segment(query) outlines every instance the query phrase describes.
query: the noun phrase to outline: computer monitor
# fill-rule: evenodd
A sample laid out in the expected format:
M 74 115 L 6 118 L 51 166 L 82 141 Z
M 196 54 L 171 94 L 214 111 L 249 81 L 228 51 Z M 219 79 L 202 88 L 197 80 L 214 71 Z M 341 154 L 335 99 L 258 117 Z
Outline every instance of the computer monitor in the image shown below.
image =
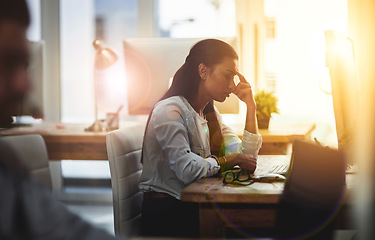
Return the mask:
M 43 41 L 38 42 L 30 42 L 28 43 L 30 54 L 30 58 L 29 65 L 27 71 L 28 76 L 31 83 L 31 89 L 23 103 L 23 105 L 20 113 L 22 117 L 23 116 L 30 116 L 34 118 L 44 118 L 44 89 L 45 73 L 44 65 L 45 56 L 44 58 L 45 49 L 44 51 L 45 46 Z
M 202 39 L 198 38 L 130 38 L 123 41 L 127 82 L 128 104 L 128 111 L 130 115 L 146 115 L 150 113 L 155 103 L 162 97 L 169 87 L 175 73 L 182 65 L 192 46 Z M 223 103 L 215 103 L 221 113 L 228 113 L 235 114 L 239 112 L 239 103 L 237 98 L 233 94 Z M 219 38 L 230 44 L 236 49 L 236 39 L 234 38 Z
M 359 86 L 357 81 L 354 54 L 354 45 L 352 40 L 341 33 L 332 30 L 328 31 L 325 31 L 326 47 L 326 63 L 329 68 L 331 82 L 333 105 L 336 127 L 337 138 L 339 143 L 338 147 L 344 150 L 347 154 L 349 164 L 354 162 L 350 159 L 351 151 L 353 148 L 355 132 L 356 132 L 356 118 L 360 115 L 358 114 L 359 104 Z

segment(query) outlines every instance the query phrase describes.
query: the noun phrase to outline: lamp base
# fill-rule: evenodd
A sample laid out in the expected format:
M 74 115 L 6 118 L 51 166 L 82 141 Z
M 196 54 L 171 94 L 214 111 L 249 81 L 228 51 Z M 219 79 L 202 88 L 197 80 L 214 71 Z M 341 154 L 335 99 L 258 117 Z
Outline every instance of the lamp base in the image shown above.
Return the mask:
M 85 128 L 85 131 L 97 132 L 101 132 L 106 131 L 106 127 L 103 125 L 105 125 L 104 122 L 98 120 L 96 121 L 91 125 L 87 128 Z

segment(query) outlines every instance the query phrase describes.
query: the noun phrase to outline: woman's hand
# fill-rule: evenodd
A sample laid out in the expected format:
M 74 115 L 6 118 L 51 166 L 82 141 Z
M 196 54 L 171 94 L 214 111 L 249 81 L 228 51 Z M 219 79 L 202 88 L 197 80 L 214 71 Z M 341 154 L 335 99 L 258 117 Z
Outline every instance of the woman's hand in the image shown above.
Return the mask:
M 222 159 L 218 160 L 222 163 L 224 170 L 223 168 L 224 171 L 232 168 L 237 165 L 243 170 L 253 173 L 255 171 L 257 164 L 257 159 L 251 154 L 237 153 L 236 153 L 226 156 L 225 157 L 226 161 L 220 160 Z
M 245 78 L 241 73 L 237 72 L 236 73 L 237 77 L 238 76 L 240 81 L 236 87 L 232 92 L 242 101 L 249 107 L 254 107 L 255 109 L 255 102 L 253 94 L 251 87 L 251 85 L 247 82 Z

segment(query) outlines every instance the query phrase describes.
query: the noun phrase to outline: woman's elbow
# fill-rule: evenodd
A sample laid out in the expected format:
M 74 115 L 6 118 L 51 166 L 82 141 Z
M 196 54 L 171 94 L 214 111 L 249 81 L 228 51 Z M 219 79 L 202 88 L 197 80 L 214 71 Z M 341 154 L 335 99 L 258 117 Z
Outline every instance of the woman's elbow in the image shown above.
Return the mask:
M 185 184 L 189 184 L 201 178 L 206 177 L 207 177 L 207 169 L 203 168 L 198 169 L 189 167 L 187 167 L 181 172 L 180 176 L 181 176 L 180 180 Z

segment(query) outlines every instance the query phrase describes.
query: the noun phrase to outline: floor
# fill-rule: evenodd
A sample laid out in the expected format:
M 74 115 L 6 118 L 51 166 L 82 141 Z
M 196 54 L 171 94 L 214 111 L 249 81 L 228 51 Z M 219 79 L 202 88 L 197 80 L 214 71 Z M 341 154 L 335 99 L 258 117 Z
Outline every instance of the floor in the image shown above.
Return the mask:
M 68 207 L 68 209 L 74 213 L 75 213 L 80 216 L 85 220 L 100 228 L 101 228 L 114 235 L 114 228 L 113 211 L 113 207 L 111 204 L 107 204 L 101 203 L 103 204 L 93 203 L 66 203 Z
M 107 161 L 63 161 L 61 165 L 61 174 L 63 185 L 59 200 L 66 204 L 69 210 L 80 216 L 85 220 L 100 228 L 101 228 L 114 235 L 114 224 L 112 198 L 112 193 L 109 168 Z

